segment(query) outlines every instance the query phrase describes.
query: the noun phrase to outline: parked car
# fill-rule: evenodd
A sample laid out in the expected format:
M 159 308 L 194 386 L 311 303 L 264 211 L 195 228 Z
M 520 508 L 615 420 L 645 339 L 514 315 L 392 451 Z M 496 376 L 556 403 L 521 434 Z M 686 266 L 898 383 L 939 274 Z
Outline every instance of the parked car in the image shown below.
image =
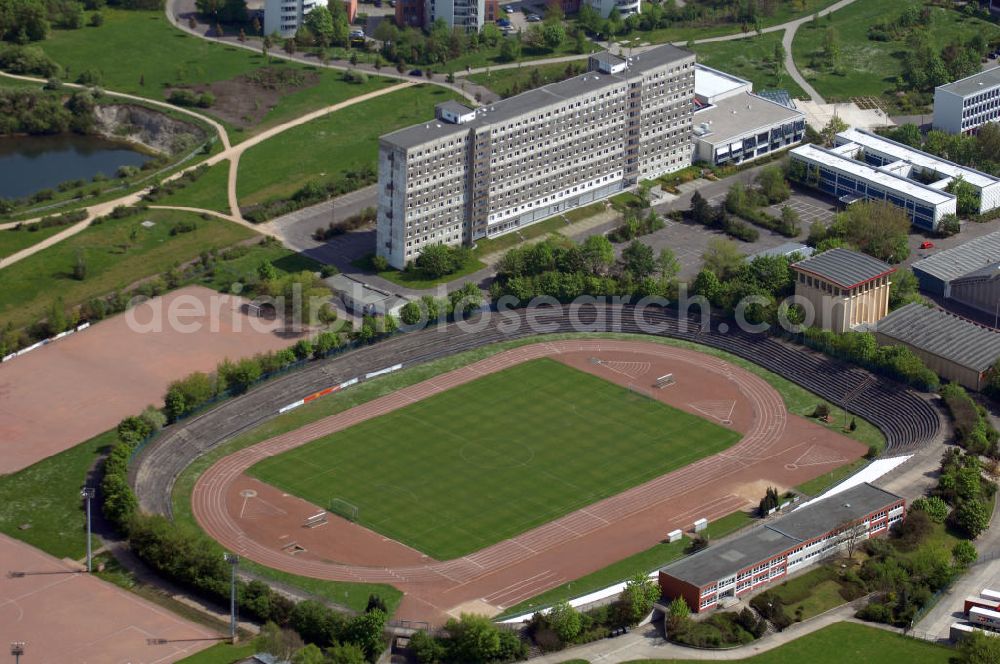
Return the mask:
M 920 244 L 920 249 L 931 249 L 935 246 L 933 242 L 929 241 L 925 241 Z
M 541 16 L 540 16 L 536 14 L 532 14 L 528 16 L 526 20 L 529 22 L 539 22 L 542 20 Z
M 361 39 L 365 38 L 365 33 L 363 29 L 358 28 L 352 30 L 350 34 L 350 38 L 361 38 Z
M 513 14 L 515 10 L 513 6 L 508 4 L 503 7 L 503 11 L 507 13 L 508 14 Z
M 418 69 L 414 69 L 409 72 L 409 75 L 417 77 L 419 77 L 423 76 L 423 74 L 422 70 Z
M 504 18 L 501 18 L 496 21 L 496 25 L 500 27 L 509 27 L 511 24 L 509 20 Z

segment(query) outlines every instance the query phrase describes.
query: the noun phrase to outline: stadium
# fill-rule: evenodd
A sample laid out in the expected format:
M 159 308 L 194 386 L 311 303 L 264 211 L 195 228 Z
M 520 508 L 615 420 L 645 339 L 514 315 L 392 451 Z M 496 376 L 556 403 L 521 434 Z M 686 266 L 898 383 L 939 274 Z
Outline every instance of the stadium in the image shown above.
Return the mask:
M 495 615 L 514 604 L 654 545 L 675 529 L 690 530 L 695 520 L 718 518 L 756 504 L 767 485 L 790 488 L 858 459 L 868 447 L 807 419 L 789 414 L 778 391 L 756 373 L 693 348 L 658 343 L 654 336 L 547 335 L 521 339 L 492 325 L 472 334 L 451 327 L 412 333 L 343 355 L 268 384 L 190 421 L 183 429 L 184 446 L 165 436 L 144 451 L 133 468 L 133 481 L 145 510 L 170 514 L 173 481 L 205 451 L 278 416 L 279 411 L 335 386 L 398 366 L 418 371 L 429 361 L 478 348 L 480 356 L 299 427 L 275 427 L 280 433 L 222 456 L 199 475 L 191 495 L 191 508 L 201 527 L 224 546 L 256 562 L 288 573 L 328 580 L 392 584 L 406 593 L 396 616 L 436 624 L 463 611 Z M 668 335 L 726 349 L 756 362 L 878 425 L 892 451 L 921 444 L 935 435 L 939 423 L 933 407 L 908 389 L 878 383 L 868 372 L 843 366 L 768 337 L 680 325 L 672 311 L 654 311 Z M 573 329 L 567 310 L 551 310 L 558 331 Z

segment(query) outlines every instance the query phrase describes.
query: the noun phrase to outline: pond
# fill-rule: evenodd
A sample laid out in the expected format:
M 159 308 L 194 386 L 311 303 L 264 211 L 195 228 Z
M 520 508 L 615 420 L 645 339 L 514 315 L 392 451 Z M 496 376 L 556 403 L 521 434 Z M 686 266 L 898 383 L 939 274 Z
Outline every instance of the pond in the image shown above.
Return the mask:
M 0 198 L 12 199 L 28 196 L 42 189 L 53 188 L 64 181 L 77 180 L 90 181 L 98 172 L 112 179 L 120 166 L 140 166 L 152 158 L 125 145 L 98 137 L 67 134 L 52 136 L 29 136 L 0 138 Z

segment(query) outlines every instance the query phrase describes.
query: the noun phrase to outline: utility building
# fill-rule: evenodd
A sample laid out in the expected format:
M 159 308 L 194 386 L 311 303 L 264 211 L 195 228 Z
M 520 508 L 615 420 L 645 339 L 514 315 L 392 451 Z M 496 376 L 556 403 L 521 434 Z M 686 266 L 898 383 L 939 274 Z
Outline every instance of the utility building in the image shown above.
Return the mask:
M 911 303 L 891 313 L 874 326 L 875 335 L 879 345 L 903 345 L 909 348 L 923 361 L 925 365 L 947 381 L 954 381 L 969 389 L 981 390 L 987 382 L 987 373 L 1000 356 L 1000 333 L 938 309 L 924 306 L 918 303 Z
M 475 109 L 453 102 L 438 105 L 436 119 L 382 136 L 379 149 L 377 253 L 401 269 L 429 244 L 472 245 L 478 240 L 507 233 L 569 209 L 607 197 L 645 180 L 683 168 L 691 163 L 691 100 L 694 88 L 694 54 L 668 44 L 626 59 L 606 53 L 590 57 L 588 73 Z
M 905 516 L 905 501 L 900 497 L 865 482 L 824 499 L 813 501 L 778 519 L 723 544 L 715 545 L 661 569 L 659 573 L 659 584 L 664 595 L 671 599 L 683 597 L 693 612 L 703 612 L 726 604 L 728 598 L 735 598 L 756 590 L 832 555 L 853 543 L 884 534 Z
M 1000 230 L 966 242 L 957 246 L 937 253 L 914 263 L 912 269 L 919 282 L 921 289 L 929 293 L 971 308 L 983 313 L 997 327 L 997 320 L 1000 315 Z
M 835 248 L 813 256 L 790 266 L 796 273 L 795 296 L 808 302 L 815 315 L 813 325 L 839 333 L 848 331 L 860 325 L 877 322 L 887 314 L 890 288 L 890 276 L 896 269 L 884 262 L 864 254 L 841 248 Z

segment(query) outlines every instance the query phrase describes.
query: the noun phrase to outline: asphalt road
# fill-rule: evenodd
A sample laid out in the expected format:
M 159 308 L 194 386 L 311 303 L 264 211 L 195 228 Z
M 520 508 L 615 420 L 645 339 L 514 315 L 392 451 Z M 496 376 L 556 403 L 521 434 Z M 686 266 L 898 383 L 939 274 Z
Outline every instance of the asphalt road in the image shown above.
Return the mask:
M 771 370 L 876 424 L 888 438 L 887 455 L 921 447 L 937 438 L 942 425 L 937 410 L 924 396 L 886 379 L 875 379 L 866 371 L 774 338 L 731 330 L 727 322 L 713 319 L 703 328 L 696 316 L 680 318 L 675 311 L 654 307 L 638 318 L 631 307 L 603 307 L 570 310 L 566 304 L 527 313 L 523 310 L 505 311 L 503 317 L 493 312 L 464 324 L 452 324 L 404 334 L 321 361 L 311 362 L 303 368 L 266 383 L 244 395 L 224 402 L 215 408 L 165 429 L 139 456 L 130 469 L 130 480 L 138 495 L 142 510 L 171 515 L 171 494 L 175 478 L 200 455 L 235 436 L 277 416 L 279 408 L 319 390 L 400 362 L 407 367 L 493 343 L 532 336 L 540 333 L 604 330 L 645 333 L 638 323 L 659 325 L 658 335 L 684 339 L 727 350 Z M 468 330 L 479 323 L 482 330 Z M 853 395 L 845 405 L 844 396 Z

